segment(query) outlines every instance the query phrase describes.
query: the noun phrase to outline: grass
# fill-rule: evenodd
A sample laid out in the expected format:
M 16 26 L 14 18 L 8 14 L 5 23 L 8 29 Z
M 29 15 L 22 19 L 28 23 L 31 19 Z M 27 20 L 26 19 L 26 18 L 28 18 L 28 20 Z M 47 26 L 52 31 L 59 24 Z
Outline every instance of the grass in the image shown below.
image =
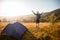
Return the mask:
M 43 23 L 39 23 L 39 29 L 36 28 L 36 24 L 34 23 L 22 23 L 25 27 L 26 25 L 27 30 L 26 31 L 23 35 L 22 38 L 16 39 L 9 36 L 0 36 L 0 39 L 3 39 L 4 37 L 4 40 L 21 40 L 19 39 L 24 40 L 60 40 L 60 22 L 53 24 L 55 25 L 49 25 L 52 23 L 48 23 L 47 22 Z M 0 25 L 0 32 L 4 29 L 8 22 L 1 22 Z

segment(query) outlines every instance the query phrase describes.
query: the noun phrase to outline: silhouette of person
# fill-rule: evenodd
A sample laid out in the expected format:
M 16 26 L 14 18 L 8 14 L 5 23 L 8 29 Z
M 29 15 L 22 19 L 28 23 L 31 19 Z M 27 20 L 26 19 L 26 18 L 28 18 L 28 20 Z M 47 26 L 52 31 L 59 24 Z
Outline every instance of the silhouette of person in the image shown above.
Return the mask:
M 40 26 L 39 25 L 39 23 L 41 15 L 38 10 L 37 13 L 36 13 L 33 11 L 32 11 L 34 15 L 36 15 L 36 27 Z

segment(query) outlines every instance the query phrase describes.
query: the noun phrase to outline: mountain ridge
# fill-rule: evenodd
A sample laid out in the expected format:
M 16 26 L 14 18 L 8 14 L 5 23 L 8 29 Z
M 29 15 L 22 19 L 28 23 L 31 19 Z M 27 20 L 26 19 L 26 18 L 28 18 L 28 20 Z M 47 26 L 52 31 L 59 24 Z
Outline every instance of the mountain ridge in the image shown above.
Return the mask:
M 3 19 L 10 21 L 10 20 L 13 21 L 11 20 L 23 21 L 29 22 L 30 21 L 34 22 L 36 20 L 36 16 L 33 14 L 28 14 L 30 15 L 20 16 L 10 17 L 6 17 L 0 16 L 0 20 L 4 20 Z M 50 14 L 54 13 L 56 15 L 54 16 L 59 16 L 58 20 L 59 19 L 60 21 L 60 8 L 49 12 L 41 13 L 41 18 L 45 18 L 45 16 L 50 16 Z M 43 16 L 43 14 L 44 14 L 44 15 Z

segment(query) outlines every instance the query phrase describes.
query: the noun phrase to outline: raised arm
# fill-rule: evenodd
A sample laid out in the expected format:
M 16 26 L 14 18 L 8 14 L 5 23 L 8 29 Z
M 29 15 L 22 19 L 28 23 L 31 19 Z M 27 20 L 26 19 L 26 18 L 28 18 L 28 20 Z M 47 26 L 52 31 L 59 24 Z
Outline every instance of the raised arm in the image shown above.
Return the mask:
M 34 11 L 32 11 L 34 15 L 36 15 Z

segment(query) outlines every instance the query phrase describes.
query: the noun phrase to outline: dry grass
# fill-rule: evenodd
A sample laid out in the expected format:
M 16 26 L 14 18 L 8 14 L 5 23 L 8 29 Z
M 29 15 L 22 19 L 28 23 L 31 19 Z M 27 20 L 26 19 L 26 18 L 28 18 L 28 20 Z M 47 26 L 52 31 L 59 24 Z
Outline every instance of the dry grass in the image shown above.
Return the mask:
M 60 22 L 56 23 L 54 24 L 56 25 L 52 25 L 50 26 L 51 23 L 45 23 L 47 22 L 43 23 L 39 23 L 39 29 L 36 28 L 36 24 L 34 23 L 22 23 L 25 27 L 26 25 L 27 30 L 24 34 L 22 38 L 22 40 L 60 40 L 60 35 L 59 37 L 60 31 Z M 1 32 L 3 28 L 7 25 L 8 22 L 0 22 L 0 32 Z
M 27 29 L 29 29 L 29 31 L 32 33 L 34 37 L 36 37 L 37 39 L 40 39 L 43 38 L 45 40 L 46 39 L 46 40 L 50 40 L 45 38 L 46 36 L 49 36 L 49 38 L 51 38 L 51 40 L 55 39 L 55 40 L 60 40 L 59 32 L 60 33 L 60 22 L 58 22 L 53 25 L 51 25 L 51 23 L 47 23 L 46 21 L 45 23 L 39 23 L 39 29 L 38 28 L 36 28 L 36 24 L 35 23 L 21 23 L 24 24 L 27 27 Z M 57 36 L 55 37 L 55 36 Z M 44 38 L 43 38 L 44 37 Z M 44 38 L 45 38 L 45 39 Z
M 4 29 L 7 24 L 7 22 L 0 22 L 0 32 Z

